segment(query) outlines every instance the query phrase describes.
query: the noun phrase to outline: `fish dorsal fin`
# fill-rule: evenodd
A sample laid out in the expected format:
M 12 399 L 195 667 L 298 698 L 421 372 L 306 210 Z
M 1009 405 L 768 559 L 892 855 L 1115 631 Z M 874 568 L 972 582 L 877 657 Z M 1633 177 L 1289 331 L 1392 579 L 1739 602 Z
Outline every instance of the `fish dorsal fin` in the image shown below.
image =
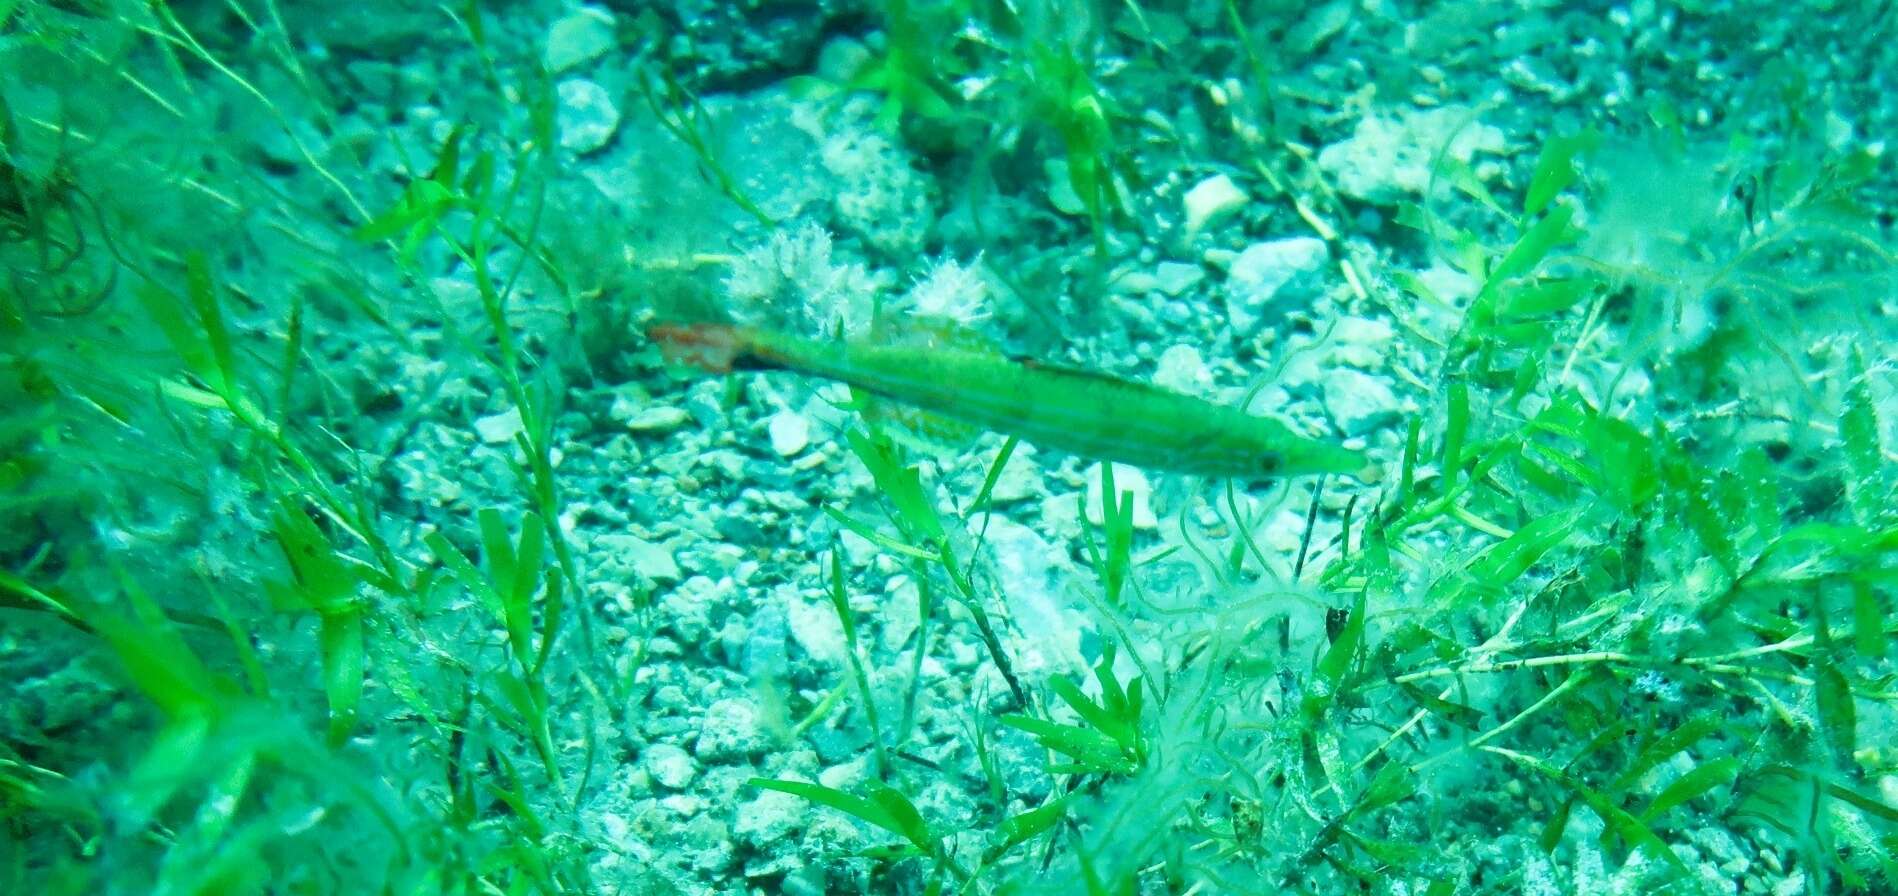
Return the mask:
M 1027 356 L 1016 356 L 1009 359 L 1027 368 L 1119 386 L 1131 386 L 1139 388 L 1159 388 L 1140 381 L 1094 369 L 1058 362 L 1049 362 Z
M 923 348 L 992 356 L 1029 368 L 1112 385 L 1146 387 L 1145 383 L 1109 373 L 1064 362 L 1047 361 L 1025 353 L 1006 351 L 992 339 L 952 319 L 927 316 L 911 316 L 897 320 L 883 320 L 871 329 L 878 338 Z

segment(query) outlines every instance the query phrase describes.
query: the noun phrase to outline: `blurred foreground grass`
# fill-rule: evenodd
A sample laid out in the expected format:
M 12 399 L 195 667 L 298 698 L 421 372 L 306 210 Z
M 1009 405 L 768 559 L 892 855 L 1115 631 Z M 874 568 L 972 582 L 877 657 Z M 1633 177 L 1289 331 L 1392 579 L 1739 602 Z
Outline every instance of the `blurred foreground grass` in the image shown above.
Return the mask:
M 848 648 L 822 699 L 794 701 L 783 752 L 820 724 L 862 731 L 868 772 L 826 784 L 767 756 L 734 801 L 781 794 L 865 824 L 863 849 L 790 854 L 828 880 L 868 889 L 1455 893 L 1534 890 L 1562 863 L 1651 893 L 1710 890 L 1708 829 L 1732 831 L 1815 892 L 1889 890 L 1898 880 L 1892 633 L 1898 546 L 1893 457 L 1891 181 L 1882 145 L 1828 144 L 1785 92 L 1782 142 L 1698 143 L 1664 102 L 1635 134 L 1577 128 L 1510 162 L 1520 189 L 1496 190 L 1467 165 L 1439 158 L 1427 200 L 1402 207 L 1404 236 L 1473 286 L 1459 298 L 1404 264 L 1373 270 L 1336 231 L 1350 213 L 1295 142 L 1297 107 L 1243 25 L 1234 30 L 1219 161 L 1336 247 L 1360 314 L 1387 314 L 1425 366 L 1413 384 L 1427 405 L 1384 439 L 1388 484 L 1332 502 L 1300 485 L 1330 535 L 1273 557 L 1251 535 L 1269 496 L 1218 493 L 1212 527 L 1183 514 L 1159 534 L 1138 530 L 1108 467 L 1102 522 L 1059 533 L 1086 567 L 1087 670 L 1079 679 L 1018 674 L 1006 581 L 984 549 L 991 495 L 1016 445 L 982 459 L 982 487 L 960 495 L 874 422 L 855 422 L 843 440 L 874 489 L 867 505 L 813 493 L 811 520 L 872 544 L 881 567 L 829 552 L 808 584 L 831 601 Z M 657 617 L 648 591 L 609 627 L 596 547 L 576 543 L 575 457 L 591 426 L 572 401 L 577 386 L 652 374 L 628 324 L 664 294 L 688 301 L 713 287 L 576 223 L 551 80 L 472 5 L 431 19 L 471 85 L 436 121 L 356 128 L 321 56 L 291 32 L 276 4 L 0 4 L 0 633 L 8 691 L 0 710 L 0 889 L 9 892 L 591 892 L 608 838 L 585 820 L 606 793 Z M 967 3 L 880 5 L 886 41 L 838 91 L 880 95 L 878 126 L 918 145 L 985 158 L 1035 153 L 1036 188 L 1075 201 L 1064 237 L 1104 267 L 1119 238 L 1156 229 L 1134 198 L 1141 96 L 1113 97 L 1107 61 L 1173 53 L 1175 19 L 1138 9 L 1112 32 L 1054 2 L 1010 14 Z M 707 107 L 655 71 L 645 94 L 722 221 L 775 226 L 706 138 Z M 928 744 L 918 716 L 926 658 L 968 643 L 1004 686 L 970 702 L 951 745 Z M 893 647 L 858 634 L 879 621 L 855 608 L 885 567 L 912 580 L 918 633 Z M 1501 828 L 1539 861 L 1484 878 L 1478 858 Z M 1043 300 L 1017 317 L 1088 326 L 1102 308 Z M 937 19 L 988 26 L 937 55 L 919 44 Z M 924 798 L 938 785 L 966 791 L 971 813 L 949 823 Z M 1154 585 L 1169 562 L 1194 572 L 1186 594 Z M 1026 188 L 1002 164 L 969 191 Z M 993 93 L 960 97 L 945 85 L 987 77 Z M 1002 754 L 1009 743 L 1040 759 L 1024 772 Z M 1202 89 L 1152 74 L 1148 93 Z M 775 867 L 754 885 L 812 877 Z

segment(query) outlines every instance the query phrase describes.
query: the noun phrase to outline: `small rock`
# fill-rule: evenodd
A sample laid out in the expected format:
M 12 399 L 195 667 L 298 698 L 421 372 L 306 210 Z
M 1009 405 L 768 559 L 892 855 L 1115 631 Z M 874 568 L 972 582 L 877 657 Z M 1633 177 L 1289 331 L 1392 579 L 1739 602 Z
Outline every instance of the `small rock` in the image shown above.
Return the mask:
M 792 457 L 802 453 L 810 443 L 811 424 L 808 418 L 801 414 L 787 409 L 775 413 L 766 423 L 772 449 L 781 457 Z
M 758 797 L 737 805 L 732 831 L 736 839 L 758 849 L 778 849 L 789 836 L 801 828 L 810 804 L 802 798 L 783 792 L 766 790 L 758 792 Z
M 970 531 L 984 533 L 985 545 L 1002 580 L 1010 583 L 1005 596 L 1012 622 L 1023 637 L 1022 653 L 1015 658 L 1019 670 L 1085 668 L 1079 649 L 1080 632 L 1089 625 L 1085 616 L 1070 606 L 1067 590 L 1072 585 L 1074 573 L 1064 554 L 1028 527 L 1000 515 L 982 515 L 969 520 Z
M 1043 528 L 1050 531 L 1068 531 L 1080 525 L 1081 513 L 1082 495 L 1072 492 L 1045 497 L 1041 502 L 1040 514 Z
M 772 597 L 752 614 L 737 655 L 738 668 L 754 681 L 783 680 L 790 672 L 790 635 L 788 618 L 784 606 L 787 602 L 784 592 L 790 586 L 782 586 L 774 591 Z
M 1394 330 L 1388 322 L 1373 318 L 1344 317 L 1337 320 L 1330 332 L 1331 344 L 1329 356 L 1333 362 L 1370 370 L 1382 367 L 1394 346 Z
M 862 754 L 848 762 L 832 766 L 821 771 L 818 776 L 818 783 L 830 788 L 842 790 L 854 790 L 871 778 L 869 766 L 870 755 Z
M 1150 507 L 1151 486 L 1143 472 L 1136 468 L 1116 464 L 1113 468 L 1114 489 L 1120 493 L 1130 493 L 1132 500 L 1132 524 L 1137 529 L 1153 529 L 1157 527 L 1157 521 Z M 1084 505 L 1086 519 L 1092 524 L 1098 526 L 1103 524 L 1105 517 L 1101 478 L 1102 464 L 1096 463 L 1090 467 L 1086 475 L 1087 487 Z
M 1774 896 L 1802 896 L 1806 891 L 1806 877 L 1802 874 L 1781 879 L 1772 885 L 1771 892 Z
M 664 434 L 678 430 L 691 421 L 691 416 L 686 410 L 673 406 L 662 405 L 646 407 L 627 417 L 625 424 L 628 430 L 639 433 Z
M 1160 281 L 1155 274 L 1141 270 L 1123 272 L 1113 278 L 1110 287 L 1116 295 L 1139 296 L 1159 289 Z
M 771 741 L 760 722 L 758 707 L 748 699 L 728 698 L 713 703 L 700 718 L 700 731 L 696 746 L 696 756 L 701 761 L 714 764 L 731 761 L 744 761 L 754 755 L 763 753 L 771 748 Z
M 847 566 L 851 569 L 859 569 L 867 566 L 880 555 L 881 550 L 875 543 L 848 529 L 838 531 L 838 541 L 843 551 Z
M 815 72 L 818 77 L 835 84 L 846 84 L 858 76 L 874 59 L 873 53 L 860 41 L 848 35 L 838 35 L 825 42 L 819 53 Z
M 881 624 L 880 639 L 884 649 L 894 652 L 901 650 L 920 626 L 920 590 L 915 581 L 905 574 L 892 577 L 885 585 L 883 604 L 877 615 Z
M 945 777 L 939 777 L 923 785 L 922 792 L 913 798 L 917 808 L 925 817 L 937 821 L 950 830 L 964 829 L 976 815 L 976 805 L 973 797 L 959 783 L 953 783 Z M 1124 670 L 1121 674 L 1130 674 Z
M 668 685 L 660 686 L 653 694 L 650 701 L 652 707 L 663 712 L 682 712 L 688 707 L 689 701 L 683 689 L 677 685 Z
M 691 756 L 683 749 L 672 744 L 660 743 L 648 748 L 643 757 L 645 766 L 654 781 L 669 789 L 680 790 L 688 786 L 696 775 L 696 766 Z
M 720 598 L 719 584 L 705 576 L 695 575 L 663 593 L 658 608 L 660 612 L 658 618 L 664 620 L 663 627 L 688 641 L 697 642 L 703 639 L 712 631 L 711 620 L 711 608 Z
M 991 505 L 1006 505 L 1028 500 L 1040 494 L 1043 472 L 1035 459 L 1036 453 L 1033 447 L 1025 443 L 1018 443 L 1017 447 L 1000 473 L 989 496 Z
M 746 482 L 746 457 L 730 449 L 719 449 L 701 453 L 697 457 L 700 466 L 730 482 Z
M 1197 348 L 1189 344 L 1179 344 L 1167 348 L 1160 356 L 1153 378 L 1154 384 L 1173 391 L 1191 395 L 1203 395 L 1212 384 L 1211 373 Z
M 848 650 L 841 624 L 834 607 L 828 602 L 805 601 L 794 598 L 786 603 L 785 614 L 791 639 L 815 661 L 829 665 L 840 665 L 846 658 Z
M 518 408 L 511 408 L 504 412 L 479 418 L 474 423 L 475 430 L 483 442 L 489 444 L 500 444 L 510 442 L 524 430 L 523 422 Z
M 1162 324 L 1169 328 L 1182 328 L 1200 319 L 1200 314 L 1190 303 L 1180 300 L 1174 300 L 1163 303 L 1157 315 Z
M 1275 305 L 1295 306 L 1309 303 L 1322 289 L 1322 278 L 1319 274 L 1329 256 L 1329 249 L 1322 240 L 1312 237 L 1297 237 L 1255 243 L 1249 246 L 1232 261 L 1226 285 L 1228 306 L 1235 328 L 1242 332 L 1250 332 Z
M 1315 51 L 1340 32 L 1352 21 L 1354 4 L 1343 0 L 1334 0 L 1323 4 L 1307 4 L 1309 11 L 1287 31 L 1283 40 L 1286 49 L 1301 56 Z
M 1442 303 L 1450 305 L 1461 305 L 1476 294 L 1481 284 L 1467 273 L 1444 264 L 1439 264 L 1417 273 L 1417 282 L 1430 291 L 1431 297 Z
M 647 391 L 633 384 L 629 384 L 611 391 L 606 418 L 624 426 L 652 404 L 651 396 Z
M 1321 388 L 1325 407 L 1348 436 L 1358 436 L 1370 433 L 1386 422 L 1402 414 L 1402 402 L 1384 379 L 1350 368 L 1335 368 L 1325 373 Z
M 1574 85 L 1559 75 L 1548 62 L 1534 57 L 1517 57 L 1502 68 L 1501 75 L 1506 82 L 1521 89 L 1546 95 L 1556 103 L 1565 103 L 1576 93 Z
M 1275 554 L 1283 556 L 1295 556 L 1308 525 L 1305 513 L 1299 509 L 1282 507 L 1261 525 L 1255 525 L 1251 535 L 1268 554 Z
M 558 74 L 604 55 L 615 47 L 614 17 L 608 10 L 592 6 L 584 6 L 552 23 L 543 46 L 543 61 L 550 74 Z
M 606 89 L 593 81 L 576 78 L 563 81 L 557 87 L 559 102 L 557 117 L 561 147 L 579 154 L 585 154 L 601 149 L 611 140 L 620 123 L 620 114 Z
M 1183 199 L 1187 233 L 1189 237 L 1200 232 L 1204 227 L 1225 217 L 1245 205 L 1250 197 L 1223 173 L 1201 181 L 1188 190 Z
M 1205 278 L 1205 271 L 1200 265 L 1180 262 L 1160 262 L 1153 273 L 1157 290 L 1170 297 L 1176 297 L 1199 284 Z
M 1394 204 L 1407 195 L 1421 194 L 1431 181 L 1433 164 L 1439 155 L 1462 162 L 1470 162 L 1477 152 L 1501 153 L 1508 147 L 1502 131 L 1478 121 L 1474 112 L 1466 108 L 1443 107 L 1432 109 L 1372 114 L 1360 120 L 1351 137 L 1325 147 L 1318 155 L 1318 166 L 1333 177 L 1341 192 L 1378 204 Z
M 689 794 L 674 794 L 662 798 L 658 801 L 659 805 L 676 816 L 684 818 L 688 818 L 699 815 L 704 806 L 704 800 L 697 796 Z
M 735 510 L 722 514 L 713 524 L 714 531 L 728 543 L 738 545 L 759 545 L 765 541 L 765 528 L 757 518 L 742 511 Z
M 626 533 L 609 533 L 595 538 L 595 545 L 615 556 L 622 557 L 634 571 L 652 581 L 677 581 L 682 578 L 682 572 L 669 548 Z

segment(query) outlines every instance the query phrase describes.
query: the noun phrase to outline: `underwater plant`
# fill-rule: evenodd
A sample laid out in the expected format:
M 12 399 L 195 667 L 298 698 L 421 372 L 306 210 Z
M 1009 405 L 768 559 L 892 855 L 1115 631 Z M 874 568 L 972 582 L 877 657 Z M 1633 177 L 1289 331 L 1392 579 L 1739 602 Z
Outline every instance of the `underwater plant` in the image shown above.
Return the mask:
M 1549 4 L 935 2 L 526 6 L 26 1 L 0 5 L 0 698 L 0 893 L 89 893 L 1506 893 L 1891 892 L 1898 875 L 1892 611 L 1898 607 L 1892 205 L 1890 52 L 1863 9 L 1806 17 L 1750 0 L 1584 14 Z M 895 335 L 947 315 L 980 337 Z M 563 119 L 608 132 L 583 153 L 561 142 Z

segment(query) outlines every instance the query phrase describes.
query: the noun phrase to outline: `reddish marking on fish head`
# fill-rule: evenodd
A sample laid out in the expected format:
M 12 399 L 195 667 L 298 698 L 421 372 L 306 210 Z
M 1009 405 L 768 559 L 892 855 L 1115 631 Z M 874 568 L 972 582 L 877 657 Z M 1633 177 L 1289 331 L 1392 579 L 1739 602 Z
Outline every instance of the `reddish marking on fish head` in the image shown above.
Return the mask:
M 731 327 L 715 324 L 653 324 L 646 329 L 647 336 L 660 345 L 664 358 L 670 363 L 691 365 L 713 373 L 729 373 L 742 350 L 741 341 Z

